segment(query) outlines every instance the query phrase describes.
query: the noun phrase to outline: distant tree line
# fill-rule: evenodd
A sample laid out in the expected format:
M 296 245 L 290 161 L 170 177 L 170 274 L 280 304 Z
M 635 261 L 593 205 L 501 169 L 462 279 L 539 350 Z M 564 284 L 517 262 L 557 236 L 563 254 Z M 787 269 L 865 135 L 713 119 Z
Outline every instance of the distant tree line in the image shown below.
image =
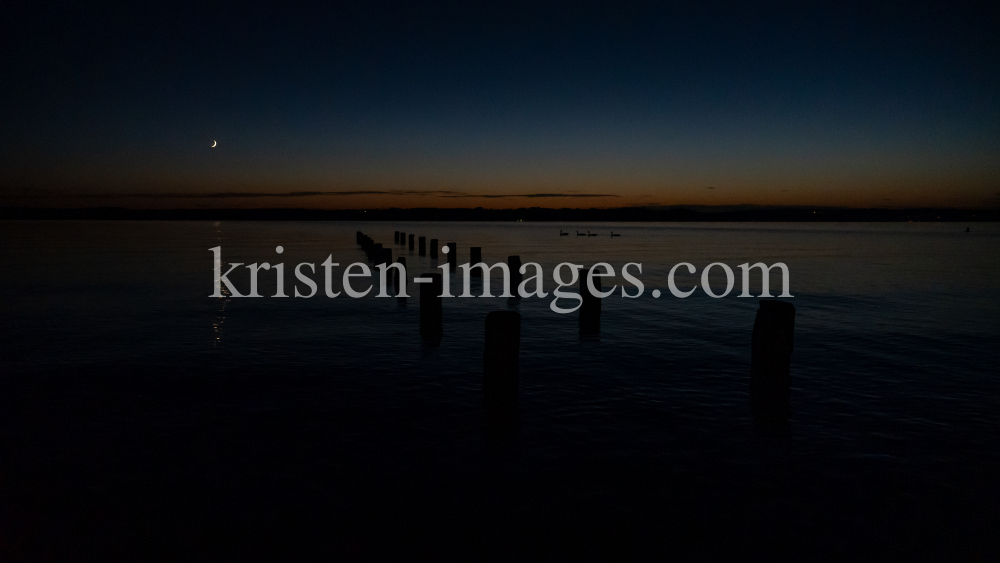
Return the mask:
M 580 223 L 595 222 L 918 222 L 979 222 L 1000 220 L 1000 209 L 912 208 L 906 209 L 870 208 L 864 209 L 817 207 L 766 207 L 734 210 L 698 211 L 681 207 L 666 208 L 632 207 L 601 209 L 558 209 L 534 207 L 521 209 L 446 208 L 317 210 L 313 209 L 195 209 L 143 210 L 119 208 L 77 208 L 73 209 L 41 208 L 0 208 L 0 220 L 218 220 L 327 221 L 507 221 Z

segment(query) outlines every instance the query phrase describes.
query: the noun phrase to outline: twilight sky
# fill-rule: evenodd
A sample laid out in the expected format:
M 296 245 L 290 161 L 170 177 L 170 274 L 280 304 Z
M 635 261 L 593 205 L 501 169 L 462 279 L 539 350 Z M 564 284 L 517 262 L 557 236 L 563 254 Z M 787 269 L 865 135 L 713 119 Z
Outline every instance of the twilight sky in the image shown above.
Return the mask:
M 997 207 L 1000 200 L 1000 20 L 990 8 L 905 3 L 894 7 L 774 5 L 737 8 L 698 2 L 696 10 L 659 5 L 566 3 L 560 9 L 508 2 L 487 9 L 477 4 L 357 3 L 313 8 L 244 3 L 223 9 L 153 2 L 123 12 L 82 2 L 0 10 L 0 206 L 249 207 L 600 207 L 713 204 Z

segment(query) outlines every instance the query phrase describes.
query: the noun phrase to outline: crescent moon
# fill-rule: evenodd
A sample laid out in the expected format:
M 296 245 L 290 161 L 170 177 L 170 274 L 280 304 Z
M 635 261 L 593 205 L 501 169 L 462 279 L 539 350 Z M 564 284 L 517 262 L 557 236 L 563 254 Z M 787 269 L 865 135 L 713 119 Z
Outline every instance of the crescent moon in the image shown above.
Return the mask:
M 217 141 L 214 141 L 213 139 L 213 144 L 210 146 L 213 148 L 217 146 Z

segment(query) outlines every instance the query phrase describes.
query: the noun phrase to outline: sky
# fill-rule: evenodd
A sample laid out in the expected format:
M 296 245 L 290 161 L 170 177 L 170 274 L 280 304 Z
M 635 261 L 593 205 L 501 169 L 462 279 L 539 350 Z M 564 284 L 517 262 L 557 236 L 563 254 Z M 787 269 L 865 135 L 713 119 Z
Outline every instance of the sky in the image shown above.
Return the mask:
M 153 2 L 124 9 L 79 2 L 0 8 L 0 206 L 173 208 L 236 207 L 364 208 L 403 207 L 618 207 L 638 205 L 787 205 L 877 207 L 999 207 L 1000 196 L 1000 20 L 987 4 L 818 5 L 809 3 L 732 6 L 702 2 L 687 8 L 654 3 L 462 4 L 360 2 L 312 7 L 245 2 L 224 7 Z

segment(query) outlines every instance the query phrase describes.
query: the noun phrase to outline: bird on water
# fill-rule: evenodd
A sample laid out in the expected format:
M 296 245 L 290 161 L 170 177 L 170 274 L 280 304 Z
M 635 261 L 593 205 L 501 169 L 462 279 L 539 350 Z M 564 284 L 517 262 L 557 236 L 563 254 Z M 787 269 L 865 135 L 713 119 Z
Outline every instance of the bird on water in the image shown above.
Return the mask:
M 568 236 L 569 234 L 570 233 L 563 232 L 560 228 L 560 236 Z

